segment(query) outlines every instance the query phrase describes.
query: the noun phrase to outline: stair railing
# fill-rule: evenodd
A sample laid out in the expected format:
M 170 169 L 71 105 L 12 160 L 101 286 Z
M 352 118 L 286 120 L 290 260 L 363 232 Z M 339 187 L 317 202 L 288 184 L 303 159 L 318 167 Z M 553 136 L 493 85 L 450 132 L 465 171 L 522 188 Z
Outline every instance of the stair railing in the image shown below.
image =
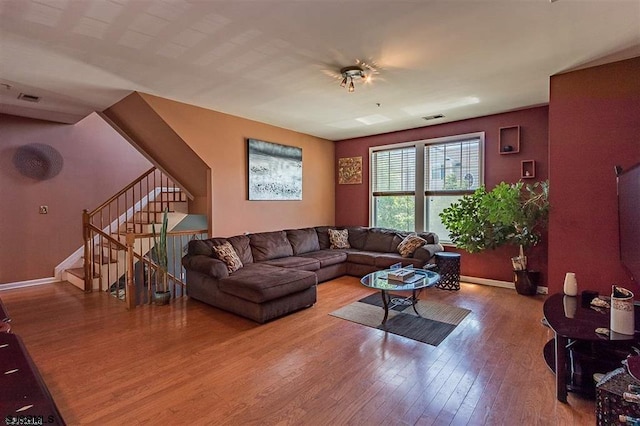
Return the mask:
M 142 234 L 126 233 L 126 286 L 124 290 L 124 298 L 128 308 L 133 308 L 138 305 L 146 303 L 148 304 L 154 302 L 154 292 L 158 287 L 162 276 L 153 247 L 154 243 L 154 233 L 148 233 Z M 171 299 L 186 295 L 185 270 L 181 265 L 181 261 L 190 240 L 206 238 L 208 230 L 203 230 L 171 231 L 167 233 L 167 250 L 168 262 L 167 279 L 168 289 Z M 152 247 L 141 255 L 135 247 Z
M 84 290 L 90 292 L 96 288 L 100 291 L 109 291 L 116 296 L 127 300 L 127 306 L 135 306 L 140 301 L 151 300 L 150 292 L 153 286 L 146 282 L 150 290 L 138 297 L 136 293 L 127 292 L 128 275 L 138 276 L 144 281 L 145 277 L 141 270 L 153 273 L 155 262 L 144 260 L 153 247 L 150 222 L 160 222 L 162 213 L 166 207 L 171 211 L 171 203 L 187 201 L 185 193 L 176 186 L 171 179 L 154 166 L 92 211 L 84 210 L 83 215 L 84 261 Z M 171 285 L 178 290 L 172 290 L 172 296 L 184 294 L 183 271 L 170 274 Z M 208 231 L 197 230 L 172 233 L 179 236 L 185 246 L 189 239 L 202 237 Z M 133 255 L 127 256 L 128 251 L 133 251 Z

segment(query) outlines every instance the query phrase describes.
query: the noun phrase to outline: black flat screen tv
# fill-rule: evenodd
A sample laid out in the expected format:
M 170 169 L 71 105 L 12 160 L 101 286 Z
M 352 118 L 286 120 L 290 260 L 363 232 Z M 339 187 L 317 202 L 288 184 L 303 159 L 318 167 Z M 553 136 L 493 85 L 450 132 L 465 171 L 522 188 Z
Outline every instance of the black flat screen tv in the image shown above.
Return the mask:
M 633 282 L 638 283 L 640 279 L 640 163 L 618 174 L 617 180 L 618 200 L 619 228 L 620 253 L 621 261 L 623 265 L 630 275 Z

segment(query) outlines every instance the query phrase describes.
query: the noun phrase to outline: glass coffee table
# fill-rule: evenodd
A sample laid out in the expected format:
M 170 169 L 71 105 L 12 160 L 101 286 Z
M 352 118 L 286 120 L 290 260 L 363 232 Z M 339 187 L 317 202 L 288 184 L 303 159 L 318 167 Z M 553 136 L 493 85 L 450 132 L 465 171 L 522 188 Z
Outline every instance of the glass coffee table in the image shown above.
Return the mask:
M 439 282 L 441 276 L 437 273 L 432 271 L 420 269 L 414 269 L 415 279 L 410 282 L 400 282 L 387 279 L 389 273 L 394 270 L 388 269 L 371 273 L 366 275 L 361 279 L 361 283 L 365 286 L 373 289 L 380 290 L 383 302 L 385 312 L 382 324 L 386 323 L 388 317 L 389 309 L 399 305 L 406 305 L 411 304 L 415 312 L 419 315 L 416 309 L 417 294 L 421 289 L 433 286 Z M 411 291 L 412 295 L 406 298 L 391 297 L 390 292 L 396 292 L 399 291 Z

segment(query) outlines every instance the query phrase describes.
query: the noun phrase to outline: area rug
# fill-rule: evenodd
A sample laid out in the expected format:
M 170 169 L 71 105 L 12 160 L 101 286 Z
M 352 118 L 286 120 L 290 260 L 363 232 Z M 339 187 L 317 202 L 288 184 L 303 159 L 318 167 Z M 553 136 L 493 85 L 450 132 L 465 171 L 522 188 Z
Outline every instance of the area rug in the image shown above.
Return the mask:
M 383 302 L 379 293 L 375 293 L 329 314 L 333 316 L 418 341 L 437 347 L 471 311 L 466 309 L 427 300 L 418 300 L 416 308 L 420 316 L 416 315 L 411 305 L 397 305 L 389 310 L 389 316 L 386 324 L 381 324 L 384 314 Z M 392 294 L 391 298 L 404 298 L 401 296 Z

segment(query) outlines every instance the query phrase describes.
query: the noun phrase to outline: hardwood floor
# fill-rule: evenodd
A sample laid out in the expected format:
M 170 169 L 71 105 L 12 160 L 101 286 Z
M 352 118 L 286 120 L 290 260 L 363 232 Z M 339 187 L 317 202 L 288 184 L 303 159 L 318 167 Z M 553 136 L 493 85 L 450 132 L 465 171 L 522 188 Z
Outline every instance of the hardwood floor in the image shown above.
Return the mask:
M 49 388 L 66 422 L 73 424 L 272 424 L 461 425 L 586 425 L 595 423 L 594 402 L 569 394 L 569 404 L 562 404 L 555 399 L 554 377 L 543 362 L 542 347 L 553 333 L 541 324 L 543 296 L 529 297 L 519 296 L 512 290 L 467 284 L 458 293 L 429 288 L 423 297 L 470 309 L 471 313 L 437 348 L 327 315 L 331 312 L 371 293 L 354 278 L 345 277 L 319 285 L 317 305 L 262 326 L 185 297 L 169 306 L 145 306 L 128 312 L 122 303 L 102 293 L 83 293 L 68 283 L 62 283 L 0 292 L 12 319 L 13 332 L 21 336 Z

